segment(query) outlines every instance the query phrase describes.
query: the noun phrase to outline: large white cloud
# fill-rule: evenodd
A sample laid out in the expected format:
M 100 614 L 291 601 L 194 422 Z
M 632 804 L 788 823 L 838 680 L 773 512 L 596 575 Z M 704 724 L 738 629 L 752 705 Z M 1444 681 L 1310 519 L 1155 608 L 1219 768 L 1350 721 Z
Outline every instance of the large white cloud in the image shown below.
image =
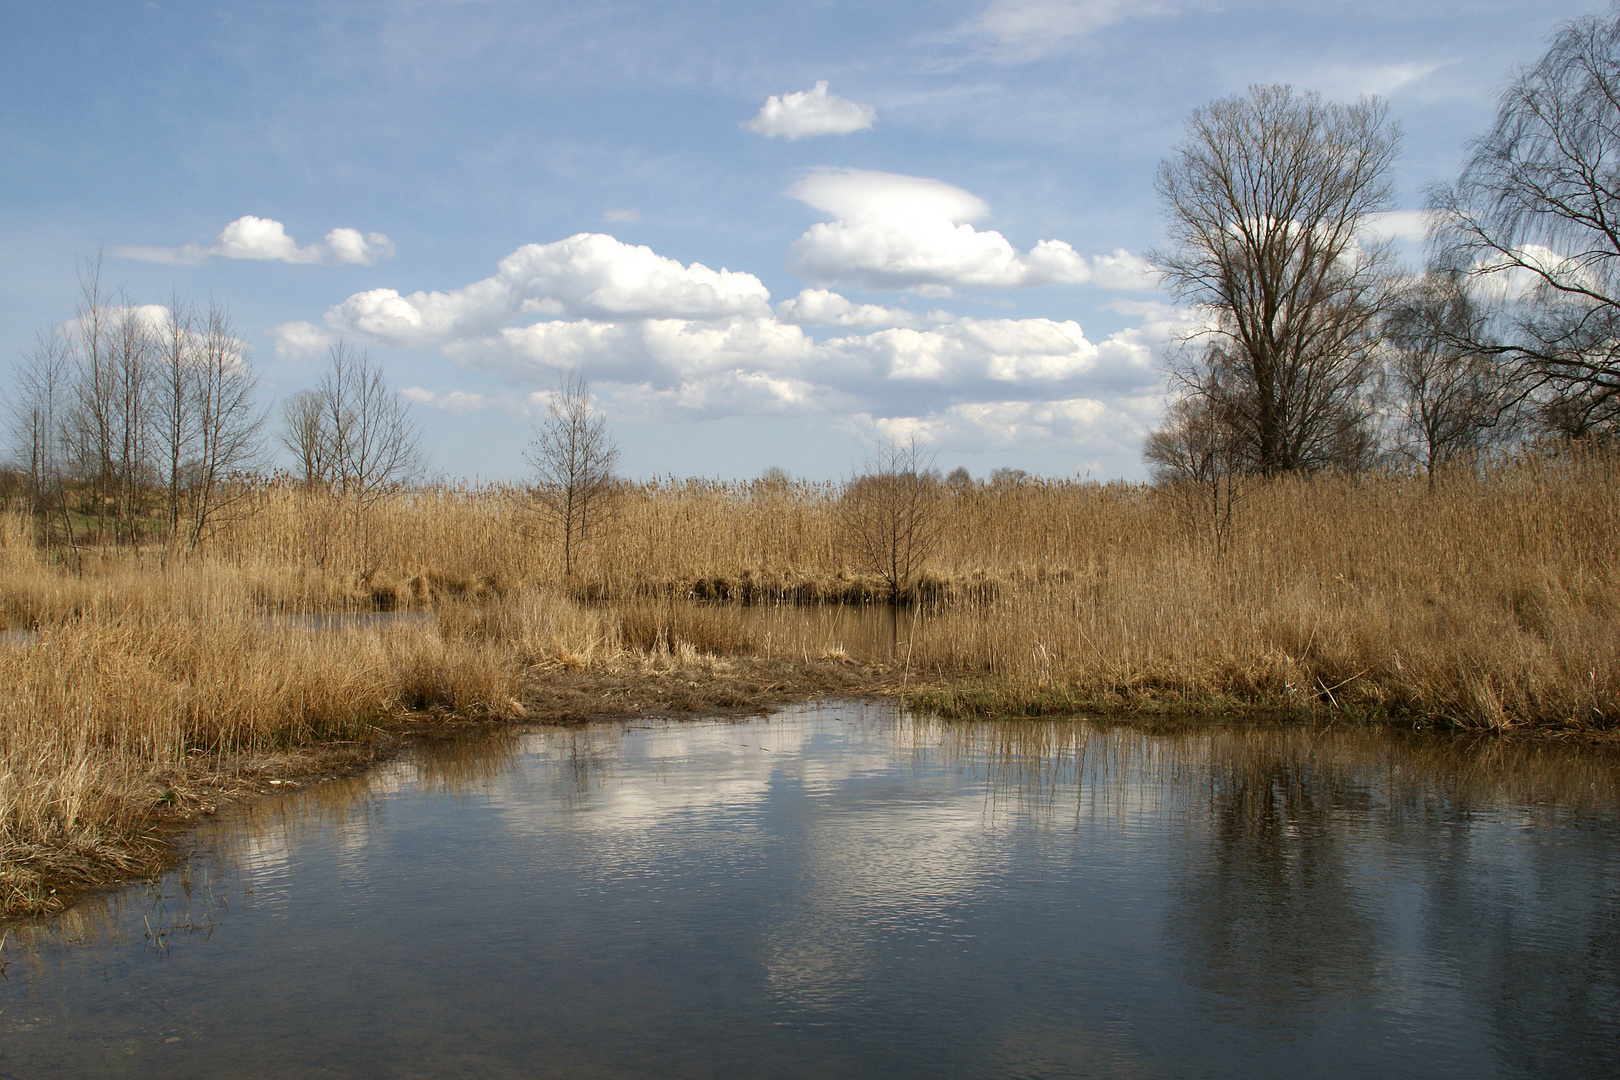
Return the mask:
M 817 81 L 811 90 L 770 96 L 758 114 L 744 125 L 751 131 L 764 137 L 782 137 L 792 140 L 819 135 L 840 134 L 871 128 L 876 120 L 874 108 L 829 93 L 827 81 Z
M 831 290 L 810 287 L 772 309 L 766 287 L 751 275 L 684 264 L 601 235 L 583 234 L 553 243 L 527 245 L 501 261 L 494 276 L 452 290 L 402 294 L 391 288 L 357 293 L 328 310 L 325 328 L 294 322 L 276 328 L 278 351 L 289 358 L 312 354 L 342 335 L 364 344 L 435 348 L 446 357 L 524 390 L 550 385 L 561 370 L 584 369 L 612 415 L 619 419 L 751 415 L 869 416 L 886 423 L 935 416 L 926 431 L 947 439 L 984 443 L 965 418 L 1020 417 L 1021 430 L 1058 430 L 1062 416 L 1077 416 L 1075 402 L 1153 393 L 1154 332 L 1133 328 L 1093 342 L 1073 320 L 1038 318 L 968 318 L 936 310 L 925 314 L 851 300 Z M 920 200 L 897 202 L 899 212 L 972 213 L 974 198 L 947 185 L 885 177 L 873 184 L 877 201 L 917 193 Z M 446 387 L 412 387 L 410 399 L 447 412 L 524 408 L 508 395 L 473 394 Z M 832 184 L 814 197 L 843 211 L 848 190 Z M 837 328 L 818 340 L 805 327 Z M 1150 323 L 1164 315 L 1142 308 Z M 997 402 L 1000 412 L 975 407 Z
M 560 371 L 583 368 L 617 407 L 631 405 L 639 416 L 669 408 L 686 414 L 733 415 L 760 411 L 841 412 L 869 411 L 888 416 L 987 398 L 1061 399 L 1080 391 L 1101 396 L 1147 392 L 1157 384 L 1151 347 L 1125 331 L 1093 344 L 1075 322 L 1041 319 L 955 320 L 924 330 L 894 328 L 815 341 L 798 328 L 770 318 L 736 317 L 724 320 L 643 320 L 637 321 L 547 320 L 447 346 L 444 352 L 471 367 L 519 385 L 548 385 Z
M 619 319 L 719 318 L 769 312 L 769 292 L 753 274 L 711 269 L 698 263 L 687 265 L 603 234 L 583 233 L 548 244 L 527 244 L 499 262 L 496 275 L 448 292 L 416 292 L 406 295 L 385 287 L 355 294 L 328 312 L 326 322 L 333 331 L 363 334 L 386 344 L 409 347 L 449 342 L 472 334 L 496 330 L 524 314 Z
M 274 261 L 296 264 L 331 264 L 368 265 L 393 256 L 395 249 L 391 239 L 379 232 L 364 234 L 354 228 L 338 227 L 328 232 L 323 242 L 300 247 L 287 232 L 283 223 L 273 219 L 245 215 L 228 223 L 211 246 L 190 244 L 179 247 L 121 247 L 114 250 L 114 255 L 138 260 L 169 264 L 198 264 L 213 256 L 239 260 Z
M 1124 251 L 1088 260 L 1061 240 L 1043 240 L 1022 254 L 999 232 L 977 230 L 971 223 L 989 213 L 986 204 L 976 196 L 938 180 L 846 168 L 813 173 L 789 189 L 789 194 L 835 219 L 809 228 L 790 248 L 789 266 L 796 274 L 822 284 L 850 283 L 873 290 L 909 290 L 938 295 L 959 288 L 1005 288 L 1042 285 L 1091 283 L 1112 288 L 1145 288 L 1151 284 L 1146 265 Z
M 647 382 L 666 387 L 724 371 L 780 372 L 807 366 L 814 356 L 815 345 L 799 327 L 783 324 L 771 317 L 735 316 L 717 320 L 649 319 L 611 322 L 592 320 L 544 320 L 521 327 L 503 328 L 497 335 L 455 343 L 447 348 L 447 354 L 516 382 L 549 382 L 558 371 L 584 367 L 597 379 L 624 383 Z

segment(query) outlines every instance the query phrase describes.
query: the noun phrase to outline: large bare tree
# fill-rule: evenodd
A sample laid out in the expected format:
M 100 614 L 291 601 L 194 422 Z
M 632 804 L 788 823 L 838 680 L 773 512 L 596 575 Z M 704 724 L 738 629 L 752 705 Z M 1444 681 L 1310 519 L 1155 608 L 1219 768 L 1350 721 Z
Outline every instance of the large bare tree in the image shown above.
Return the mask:
M 111 340 L 114 313 L 101 281 L 102 267 L 99 258 L 81 265 L 79 275 L 80 294 L 70 340 L 75 369 L 63 425 L 65 454 L 68 466 L 86 486 L 99 537 L 105 534 L 107 509 L 114 503 L 116 484 L 117 409 L 118 381 Z
M 1284 86 L 1258 86 L 1196 109 L 1187 122 L 1185 138 L 1159 169 L 1156 185 L 1164 207 L 1170 245 L 1148 255 L 1167 285 L 1204 314 L 1201 341 L 1187 341 L 1179 371 L 1187 394 L 1222 393 L 1211 414 L 1231 423 L 1249 468 L 1262 474 L 1353 465 L 1371 445 L 1364 429 L 1372 410 L 1366 390 L 1376 374 L 1376 328 L 1391 287 L 1390 247 L 1368 235 L 1369 217 L 1393 205 L 1389 173 L 1400 133 L 1376 98 L 1342 106 Z
M 546 412 L 535 425 L 524 457 L 534 472 L 529 495 L 544 527 L 561 545 L 565 577 L 572 577 L 581 544 L 604 522 L 611 507 L 617 449 L 607 432 L 605 416 L 595 408 L 585 376 L 577 370 L 562 376 L 550 396 Z
M 1491 351 L 1517 362 L 1528 376 L 1547 426 L 1578 436 L 1620 429 L 1620 10 L 1607 17 L 1587 16 L 1562 26 L 1542 60 L 1518 72 L 1501 96 L 1494 126 L 1474 144 L 1458 182 L 1431 190 L 1430 206 L 1438 216 L 1431 241 L 1437 266 L 1465 275 L 1488 315 L 1465 346 Z

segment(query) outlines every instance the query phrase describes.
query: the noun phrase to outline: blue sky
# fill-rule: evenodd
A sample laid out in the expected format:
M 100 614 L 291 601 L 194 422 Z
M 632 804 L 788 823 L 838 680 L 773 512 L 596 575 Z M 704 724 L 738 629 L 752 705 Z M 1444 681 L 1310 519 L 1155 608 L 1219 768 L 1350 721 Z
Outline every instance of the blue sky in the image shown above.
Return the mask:
M 631 475 L 753 476 L 772 464 L 812 478 L 847 475 L 877 437 L 918 435 L 944 468 L 1010 466 L 1050 475 L 1141 477 L 1140 442 L 1162 407 L 1161 352 L 1179 314 L 1142 271 L 1139 255 L 1163 236 L 1151 177 L 1193 107 L 1258 82 L 1285 82 L 1341 100 L 1379 93 L 1406 132 L 1396 177 L 1402 209 L 1420 208 L 1426 184 L 1455 175 L 1468 139 L 1484 130 L 1512 67 L 1537 59 L 1556 25 L 1592 9 L 1590 3 L 1130 3 L 1123 0 L 937 0 L 931 3 L 530 3 L 506 1 L 52 4 L 14 0 L 0 8 L 0 353 L 15 358 L 40 330 L 72 316 L 77 261 L 102 250 L 105 278 L 143 304 L 180 293 L 227 302 L 271 397 L 314 383 L 331 340 L 365 346 L 416 404 L 436 469 L 452 477 L 517 478 L 531 421 L 558 372 L 579 365 L 593 382 Z M 1414 219 L 1397 215 L 1385 227 L 1410 236 Z

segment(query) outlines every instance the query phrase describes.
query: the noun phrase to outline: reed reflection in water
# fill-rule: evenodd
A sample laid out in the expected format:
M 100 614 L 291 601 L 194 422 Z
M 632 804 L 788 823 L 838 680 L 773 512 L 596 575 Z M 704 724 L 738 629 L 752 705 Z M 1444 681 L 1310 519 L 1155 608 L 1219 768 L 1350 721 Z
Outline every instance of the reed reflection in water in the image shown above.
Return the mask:
M 897 716 L 885 706 L 833 703 L 744 722 L 646 723 L 502 732 L 447 741 L 371 775 L 287 793 L 210 825 L 184 868 L 157 887 L 125 891 L 51 923 L 13 926 L 0 993 L 0 1074 L 123 1075 L 142 1067 L 190 1075 L 1019 1075 L 1023 1076 L 1602 1075 L 1620 1055 L 1620 767 L 1606 752 L 1290 726 L 1113 726 L 1079 722 L 943 723 Z

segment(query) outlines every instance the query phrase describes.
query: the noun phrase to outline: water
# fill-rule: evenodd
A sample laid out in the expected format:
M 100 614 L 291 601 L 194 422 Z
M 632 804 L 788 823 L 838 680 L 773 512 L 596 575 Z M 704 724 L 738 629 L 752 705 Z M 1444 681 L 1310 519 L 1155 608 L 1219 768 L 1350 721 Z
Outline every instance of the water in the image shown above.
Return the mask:
M 183 868 L 164 881 L 91 902 L 50 923 L 13 925 L 0 959 L 0 1075 L 324 1076 L 1155 1076 L 1614 1076 L 1620 1039 L 1620 767 L 1608 753 L 1285 727 L 1146 729 L 1063 722 L 946 724 L 900 719 L 884 706 L 836 703 L 743 722 L 639 723 L 499 732 L 442 744 L 368 775 L 289 791 L 209 821 Z

